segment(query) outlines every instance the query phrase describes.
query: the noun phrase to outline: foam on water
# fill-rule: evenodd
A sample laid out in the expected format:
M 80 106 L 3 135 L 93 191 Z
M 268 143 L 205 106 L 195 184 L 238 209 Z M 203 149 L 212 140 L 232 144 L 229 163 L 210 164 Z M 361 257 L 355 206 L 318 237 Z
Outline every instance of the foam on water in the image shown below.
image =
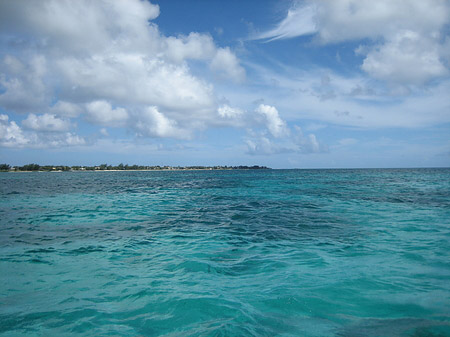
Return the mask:
M 420 169 L 415 170 L 274 170 L 252 171 L 128 172 L 6 173 L 0 176 L 0 336 L 64 336 L 68 335 L 179 336 L 450 336 L 450 169 Z

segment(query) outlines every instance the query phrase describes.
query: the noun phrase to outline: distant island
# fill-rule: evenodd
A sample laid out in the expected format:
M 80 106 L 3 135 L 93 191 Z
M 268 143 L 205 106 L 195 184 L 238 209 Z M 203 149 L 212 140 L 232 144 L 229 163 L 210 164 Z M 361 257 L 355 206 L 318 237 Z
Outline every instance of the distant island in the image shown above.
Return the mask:
M 167 171 L 172 170 L 176 171 L 191 170 L 249 170 L 270 169 L 269 167 L 256 165 L 252 166 L 246 166 L 242 165 L 238 166 L 158 166 L 149 166 L 121 164 L 115 166 L 106 164 L 102 164 L 97 166 L 76 166 L 54 165 L 44 165 L 42 166 L 34 163 L 21 166 L 12 166 L 8 164 L 0 164 L 0 172 L 29 172 L 33 171 L 48 172 L 79 171 Z

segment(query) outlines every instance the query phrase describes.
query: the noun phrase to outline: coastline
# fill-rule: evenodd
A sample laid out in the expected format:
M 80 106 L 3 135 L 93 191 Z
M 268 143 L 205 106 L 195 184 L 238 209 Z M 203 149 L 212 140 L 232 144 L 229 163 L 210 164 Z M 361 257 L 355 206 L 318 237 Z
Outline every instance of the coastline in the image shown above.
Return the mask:
M 261 167 L 257 168 L 172 168 L 150 169 L 130 169 L 124 170 L 126 169 L 121 170 L 117 169 L 105 170 L 94 169 L 94 170 L 87 169 L 83 170 L 77 169 L 79 170 L 20 170 L 16 170 L 0 171 L 0 173 L 26 173 L 35 172 L 39 173 L 50 172 L 56 173 L 67 172 L 146 172 L 169 171 L 230 171 L 241 170 L 245 171 L 254 170 L 271 170 L 271 168 L 265 167 Z

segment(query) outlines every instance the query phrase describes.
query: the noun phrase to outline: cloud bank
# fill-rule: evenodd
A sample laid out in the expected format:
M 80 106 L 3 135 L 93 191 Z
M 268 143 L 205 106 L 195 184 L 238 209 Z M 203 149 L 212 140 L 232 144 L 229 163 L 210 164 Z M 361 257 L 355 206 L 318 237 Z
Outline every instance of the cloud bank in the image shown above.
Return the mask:
M 218 101 L 212 84 L 192 73 L 189 63 L 192 59 L 201 62 L 204 72 L 208 72 L 224 81 L 239 83 L 245 80 L 246 74 L 237 57 L 230 48 L 217 46 L 210 35 L 193 32 L 187 35 L 173 36 L 164 36 L 152 21 L 159 16 L 159 7 L 147 1 L 116 1 L 112 0 L 88 1 L 46 0 L 34 2 L 20 0 L 0 2 L 0 27 L 2 34 L 2 56 L 0 62 L 0 108 L 7 112 L 28 115 L 20 127 L 17 123 L 3 120 L 5 131 L 1 134 L 7 138 L 2 144 L 26 146 L 32 142 L 21 139 L 18 132 L 32 131 L 44 141 L 49 132 L 65 134 L 77 125 L 71 120 L 79 117 L 86 122 L 100 127 L 125 128 L 138 137 L 172 137 L 185 139 L 193 136 L 195 132 L 220 123 L 222 118 L 218 113 Z

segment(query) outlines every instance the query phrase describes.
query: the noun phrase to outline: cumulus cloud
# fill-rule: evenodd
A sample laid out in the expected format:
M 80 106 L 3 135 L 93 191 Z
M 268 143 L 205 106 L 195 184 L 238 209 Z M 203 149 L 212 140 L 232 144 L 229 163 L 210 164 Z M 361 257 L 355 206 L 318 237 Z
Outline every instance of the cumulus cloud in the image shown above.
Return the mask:
M 293 147 L 275 142 L 264 135 L 260 135 L 259 137 L 255 138 L 247 139 L 246 141 L 247 149 L 247 153 L 253 155 L 269 155 L 276 154 L 289 153 L 294 152 Z
M 84 145 L 87 143 L 84 138 L 71 132 L 57 132 L 65 130 L 59 120 L 53 117 L 31 115 L 24 121 L 25 125 L 29 124 L 31 131 L 24 130 L 13 121 L 9 121 L 9 116 L 0 113 L 0 146 L 6 147 L 17 148 L 25 147 L 40 148 L 58 147 Z
M 211 62 L 211 69 L 217 72 L 223 77 L 232 79 L 237 82 L 243 81 L 245 77 L 245 70 L 239 65 L 239 61 L 235 55 L 228 47 L 218 49 L 214 57 Z
M 253 155 L 267 155 L 287 153 L 309 154 L 316 153 L 324 153 L 328 151 L 328 147 L 319 142 L 314 134 L 308 134 L 307 136 L 303 136 L 302 132 L 296 126 L 295 128 L 298 133 L 281 141 L 272 139 L 266 135 L 262 134 L 255 136 L 246 138 L 247 153 Z
M 68 133 L 63 134 L 63 137 L 56 141 L 56 145 L 54 146 L 73 146 L 86 145 L 87 141 L 82 137 L 73 133 L 68 132 Z
M 68 56 L 63 59 L 58 60 L 58 68 L 66 83 L 61 89 L 61 94 L 74 101 L 87 100 L 110 100 L 120 102 L 124 105 L 130 104 L 155 105 L 162 109 L 189 112 L 207 109 L 212 113 L 214 106 L 214 100 L 212 87 L 200 79 L 190 74 L 188 66 L 184 64 L 180 65 L 172 64 L 162 59 L 156 58 L 148 58 L 145 54 L 119 53 L 111 55 L 99 55 L 94 58 L 85 58 L 81 59 Z
M 29 141 L 24 135 L 20 127 L 13 121 L 10 122 L 8 116 L 0 113 L 0 145 L 7 147 L 21 147 L 27 145 Z
M 256 110 L 256 112 L 264 117 L 266 126 L 271 134 L 276 138 L 288 135 L 289 131 L 286 125 L 286 122 L 281 119 L 278 112 L 276 108 L 270 105 L 260 104 Z
M 362 69 L 372 76 L 379 79 L 385 79 L 394 82 L 414 84 L 420 84 L 437 77 L 448 74 L 448 71 L 440 59 L 439 46 L 433 39 L 422 36 L 416 32 L 407 30 L 399 32 L 388 41 L 383 44 L 376 46 L 367 53 L 362 65 Z
M 26 0 L 17 0 L 15 1 L 2 1 L 0 13 L 0 28 L 5 32 L 12 35 L 22 34 L 35 40 L 40 46 L 48 48 L 53 47 L 79 55 L 84 54 L 90 55 L 108 49 L 117 44 L 143 50 L 147 49 L 146 43 L 152 43 L 151 33 L 155 34 L 153 26 L 148 27 L 147 21 L 154 19 L 159 15 L 159 7 L 147 1 L 87 1 L 83 0 L 74 2 L 65 0 L 48 0 L 36 2 L 30 2 Z M 152 30 L 149 35 L 148 29 Z
M 301 128 L 295 125 L 291 130 L 280 116 L 276 108 L 269 105 L 260 104 L 255 111 L 265 117 L 264 124 L 268 132 L 262 131 L 256 132 L 250 129 L 246 139 L 247 153 L 254 155 L 265 155 L 287 153 L 299 153 L 306 154 L 328 152 L 328 147 L 319 142 L 314 134 L 304 135 Z
M 81 114 L 82 110 L 80 106 L 76 104 L 68 102 L 62 101 L 60 100 L 50 107 L 49 111 L 53 114 L 62 116 L 72 118 L 78 117 Z
M 305 2 L 295 2 L 288 12 L 286 18 L 279 23 L 277 27 L 259 35 L 258 38 L 271 39 L 282 39 L 311 34 L 315 34 L 318 41 L 323 44 L 357 40 L 370 39 L 373 43 L 364 45 L 357 50 L 366 57 L 362 65 L 362 69 L 375 78 L 401 84 L 420 84 L 437 77 L 448 75 L 448 69 L 442 61 L 445 53 L 443 38 L 445 28 L 450 22 L 450 5 L 449 1 L 433 0 L 401 0 L 397 1 L 383 0 L 376 1 L 368 0 L 344 0 L 326 1 L 310 0 Z
M 0 107 L 7 111 L 21 113 L 36 113 L 24 122 L 23 126 L 37 131 L 45 129 L 43 119 L 53 117 L 53 121 L 80 118 L 89 123 L 110 127 L 126 127 L 145 137 L 168 137 L 185 138 L 206 127 L 216 125 L 218 103 L 213 86 L 197 75 L 192 75 L 189 60 L 198 60 L 202 71 L 210 78 L 209 72 L 234 81 L 242 81 L 245 77 L 245 71 L 237 57 L 230 48 L 217 46 L 210 35 L 193 32 L 187 35 L 164 36 L 152 21 L 159 15 L 159 7 L 147 1 L 132 0 L 128 1 L 74 1 L 45 0 L 31 3 L 25 0 L 0 2 L 0 29 L 3 35 L 1 43 L 7 44 L 6 55 L 0 62 Z
M 218 109 L 218 113 L 220 117 L 225 118 L 231 118 L 229 119 L 237 118 L 243 115 L 244 112 L 241 109 L 232 107 L 226 104 L 221 106 Z
M 158 110 L 155 106 L 152 106 L 147 108 L 140 114 L 134 127 L 138 131 L 141 136 L 164 137 L 170 137 L 182 139 L 187 139 L 191 136 L 188 130 L 184 130 L 178 127 L 176 121 L 170 119 Z
M 70 122 L 67 120 L 61 119 L 53 115 L 45 113 L 47 114 L 40 115 L 30 114 L 26 119 L 22 121 L 22 125 L 27 128 L 37 131 L 52 132 L 57 132 L 68 131 L 70 127 Z
M 165 41 L 167 47 L 166 54 L 169 59 L 175 62 L 180 63 L 187 59 L 207 60 L 212 58 L 216 52 L 216 47 L 211 36 L 204 34 L 200 34 L 192 31 L 188 36 L 168 37 Z
M 298 152 L 305 153 L 318 153 L 327 151 L 327 147 L 319 142 L 314 134 L 311 133 L 305 136 L 302 130 L 299 126 L 294 126 L 295 131 L 293 137 L 294 143 L 296 146 Z
M 128 114 L 126 110 L 119 107 L 113 108 L 109 102 L 101 100 L 103 101 L 96 101 L 88 103 L 86 107 L 87 112 L 86 117 L 92 123 L 104 126 L 112 126 L 110 127 L 124 126 L 124 125 L 128 118 Z
M 6 55 L 0 63 L 0 88 L 2 88 L 3 93 L 0 94 L 0 106 L 7 110 L 22 113 L 27 111 L 45 106 L 50 102 L 49 91 L 45 84 L 43 79 L 47 72 L 47 65 L 46 58 L 41 55 L 34 55 L 28 58 L 26 63 L 11 55 Z
M 245 76 L 245 71 L 235 54 L 231 51 L 229 47 L 221 48 L 216 47 L 215 43 L 210 35 L 193 32 L 188 35 L 189 36 L 167 37 L 165 40 L 166 49 L 165 54 L 168 59 L 177 63 L 181 63 L 187 59 L 202 60 L 209 61 L 211 70 L 218 74 L 222 77 L 230 79 L 236 82 L 240 82 L 244 80 Z

